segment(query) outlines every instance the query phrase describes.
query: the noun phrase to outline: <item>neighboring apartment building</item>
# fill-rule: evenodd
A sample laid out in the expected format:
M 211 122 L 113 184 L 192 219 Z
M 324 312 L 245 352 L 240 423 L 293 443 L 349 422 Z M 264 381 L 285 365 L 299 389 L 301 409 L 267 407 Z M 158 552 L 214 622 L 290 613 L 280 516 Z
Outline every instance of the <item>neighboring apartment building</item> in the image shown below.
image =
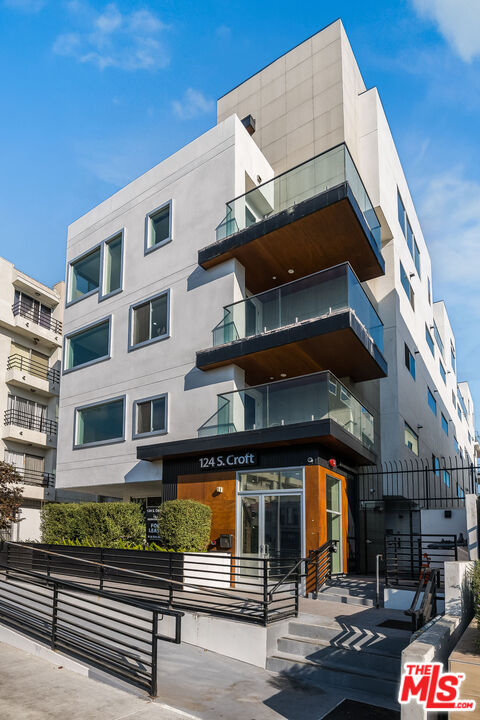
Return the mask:
M 12 263 L 0 257 L 0 417 L 1 421 L 0 458 L 16 467 L 24 482 L 20 521 L 13 525 L 11 538 L 17 540 L 39 540 L 40 510 L 45 501 L 54 500 L 54 495 L 57 437 L 57 416 L 59 393 L 62 338 L 62 321 L 64 302 L 64 282 L 59 282 L 51 289 L 16 269 Z
M 434 304 L 430 258 L 376 88 L 366 89 L 341 22 L 337 21 L 258 72 L 218 101 L 218 124 L 72 224 L 68 233 L 64 363 L 61 392 L 58 487 L 129 498 L 146 497 L 151 505 L 176 497 L 194 498 L 212 505 L 212 539 L 240 553 L 305 553 L 332 537 L 341 543 L 335 570 L 347 570 L 348 537 L 355 533 L 357 468 L 386 461 L 457 456 L 460 463 L 474 457 L 473 406 L 467 383 L 457 383 L 455 343 L 443 302 Z

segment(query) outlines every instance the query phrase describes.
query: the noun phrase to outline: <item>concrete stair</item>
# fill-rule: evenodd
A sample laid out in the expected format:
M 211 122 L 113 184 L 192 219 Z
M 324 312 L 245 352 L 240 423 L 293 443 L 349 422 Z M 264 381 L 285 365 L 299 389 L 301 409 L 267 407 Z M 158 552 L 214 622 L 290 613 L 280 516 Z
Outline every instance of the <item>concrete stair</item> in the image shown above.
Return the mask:
M 409 643 L 410 634 L 406 631 L 372 627 L 358 627 L 358 616 L 350 623 L 342 619 L 341 623 L 331 618 L 318 616 L 313 622 L 310 615 L 304 619 L 300 618 L 289 623 L 288 634 L 278 639 L 276 648 L 267 661 L 267 669 L 283 674 L 301 683 L 319 686 L 331 685 L 353 691 L 362 691 L 371 695 L 373 705 L 377 699 L 379 706 L 386 700 L 396 702 L 400 677 L 402 649 Z
M 375 582 L 370 579 L 350 578 L 342 576 L 338 576 L 331 579 L 327 580 L 317 595 L 317 600 L 331 602 L 340 602 L 346 604 L 367 607 L 374 607 L 376 600 L 376 587 Z

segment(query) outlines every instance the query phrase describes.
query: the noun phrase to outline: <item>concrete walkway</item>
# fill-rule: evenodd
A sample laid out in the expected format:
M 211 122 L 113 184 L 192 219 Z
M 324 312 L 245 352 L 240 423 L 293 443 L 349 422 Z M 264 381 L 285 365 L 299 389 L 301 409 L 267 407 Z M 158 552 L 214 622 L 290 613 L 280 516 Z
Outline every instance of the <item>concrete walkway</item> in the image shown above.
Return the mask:
M 0 643 L 0 719 L 6 720 L 183 720 L 185 716 L 209 720 L 320 720 L 346 697 L 368 703 L 370 698 L 366 693 L 345 691 L 340 688 L 316 688 L 302 685 L 297 681 L 185 644 L 178 646 L 165 643 L 160 676 L 158 701 L 152 702 L 141 696 L 81 676 L 21 651 Z

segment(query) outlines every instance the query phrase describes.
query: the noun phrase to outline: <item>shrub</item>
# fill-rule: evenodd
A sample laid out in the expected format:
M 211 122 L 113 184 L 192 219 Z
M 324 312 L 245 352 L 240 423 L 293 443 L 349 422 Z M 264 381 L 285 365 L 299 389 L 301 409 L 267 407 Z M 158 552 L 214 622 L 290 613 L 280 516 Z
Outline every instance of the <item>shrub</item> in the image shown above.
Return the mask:
M 122 541 L 134 543 L 144 543 L 146 530 L 144 518 L 141 508 L 138 503 L 52 503 L 45 505 L 42 511 L 41 523 L 42 541 L 48 544 L 87 544 L 98 547 L 111 547 Z
M 477 622 L 477 627 L 480 632 L 480 561 L 477 560 L 474 564 L 470 575 L 472 592 L 473 596 L 473 607 L 475 618 Z M 480 650 L 480 634 L 477 641 L 477 646 Z
M 191 500 L 173 500 L 162 503 L 159 513 L 158 523 L 159 541 L 160 545 L 178 552 L 202 552 L 206 551 L 210 538 L 211 520 L 211 508 L 201 503 Z

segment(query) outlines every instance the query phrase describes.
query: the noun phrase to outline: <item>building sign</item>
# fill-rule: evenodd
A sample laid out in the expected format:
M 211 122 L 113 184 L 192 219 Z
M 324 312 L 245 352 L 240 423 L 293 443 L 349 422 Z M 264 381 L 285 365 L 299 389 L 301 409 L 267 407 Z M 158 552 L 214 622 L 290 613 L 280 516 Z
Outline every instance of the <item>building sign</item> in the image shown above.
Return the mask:
M 199 465 L 201 470 L 209 470 L 248 467 L 255 466 L 257 463 L 257 454 L 248 451 L 246 452 L 223 454 L 218 454 L 201 457 L 199 459 Z
M 158 542 L 159 538 L 158 527 L 158 521 L 160 506 L 151 506 L 146 508 L 146 538 L 147 544 L 154 542 Z

